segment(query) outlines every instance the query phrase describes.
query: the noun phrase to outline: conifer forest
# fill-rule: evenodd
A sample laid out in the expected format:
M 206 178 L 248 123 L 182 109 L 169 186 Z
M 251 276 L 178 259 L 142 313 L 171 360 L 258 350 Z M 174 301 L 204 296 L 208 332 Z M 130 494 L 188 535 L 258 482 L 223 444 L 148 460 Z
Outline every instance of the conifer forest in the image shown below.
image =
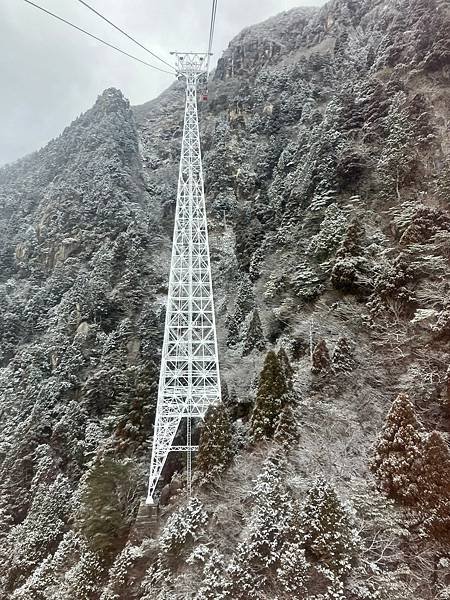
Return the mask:
M 243 30 L 230 43 L 210 75 L 208 102 L 198 103 L 223 403 L 212 405 L 193 433 L 199 451 L 194 455 L 192 496 L 186 495 L 186 465 L 183 453 L 171 453 L 163 471 L 157 520 L 146 517 L 144 507 L 157 398 L 184 111 L 183 83 L 178 81 L 149 103 L 132 107 L 119 89 L 105 89 L 94 105 L 41 150 L 0 168 L 0 600 L 450 600 L 450 5 L 448 0 L 331 0 L 320 8 L 295 8 Z

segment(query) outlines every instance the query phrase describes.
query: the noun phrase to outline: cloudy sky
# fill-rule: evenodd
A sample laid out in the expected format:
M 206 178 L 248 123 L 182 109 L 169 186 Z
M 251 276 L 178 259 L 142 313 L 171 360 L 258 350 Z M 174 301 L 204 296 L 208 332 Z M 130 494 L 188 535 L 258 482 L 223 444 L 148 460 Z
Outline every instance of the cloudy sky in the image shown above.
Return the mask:
M 133 104 L 140 104 L 154 97 L 172 82 L 171 76 L 151 70 L 125 57 L 42 13 L 22 0 L 0 0 L 0 37 L 2 49 L 0 56 L 0 166 L 38 148 L 57 135 L 76 117 L 91 106 L 102 89 L 113 86 L 120 88 Z M 207 44 L 211 0 L 87 0 L 91 5 L 163 58 L 169 58 L 169 50 L 204 50 Z M 243 28 L 284 10 L 301 5 L 323 4 L 323 0 L 219 0 L 214 50 L 216 57 L 225 49 L 231 39 Z M 37 3 L 148 62 L 152 62 L 152 58 L 92 13 L 77 0 L 33 0 Z

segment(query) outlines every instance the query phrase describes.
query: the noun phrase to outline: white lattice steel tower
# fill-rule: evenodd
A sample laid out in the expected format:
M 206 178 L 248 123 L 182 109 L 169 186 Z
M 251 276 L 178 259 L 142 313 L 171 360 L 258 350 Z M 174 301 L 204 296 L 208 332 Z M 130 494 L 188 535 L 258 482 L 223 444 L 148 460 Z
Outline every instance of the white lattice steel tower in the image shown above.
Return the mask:
M 205 79 L 208 54 L 188 53 L 176 53 L 178 77 L 186 82 L 186 101 L 171 263 L 166 318 L 150 471 L 147 504 L 154 504 L 155 490 L 169 452 L 174 450 L 187 452 L 187 492 L 191 492 L 192 462 L 192 452 L 197 449 L 192 443 L 192 420 L 203 418 L 209 405 L 220 401 L 221 395 L 217 344 L 210 263 L 197 106 L 197 89 L 199 82 Z M 186 445 L 174 446 L 174 439 L 184 419 L 186 423 Z

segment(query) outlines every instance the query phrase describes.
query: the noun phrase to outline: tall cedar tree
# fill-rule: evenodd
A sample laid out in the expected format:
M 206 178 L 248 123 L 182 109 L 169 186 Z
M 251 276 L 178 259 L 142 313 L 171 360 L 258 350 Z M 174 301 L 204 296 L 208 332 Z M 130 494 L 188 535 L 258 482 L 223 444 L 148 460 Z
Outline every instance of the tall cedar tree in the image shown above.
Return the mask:
M 357 552 L 358 538 L 352 522 L 350 511 L 340 501 L 333 487 L 324 480 L 320 478 L 308 492 L 301 518 L 301 526 L 304 533 L 304 544 L 307 554 L 337 575 L 344 576 L 348 574 Z
M 247 356 L 249 354 L 255 349 L 259 351 L 264 351 L 266 346 L 261 321 L 257 309 L 254 309 L 246 332 L 244 345 L 243 350 L 243 356 Z
M 332 270 L 331 279 L 332 285 L 337 289 L 346 292 L 354 292 L 358 290 L 357 280 L 360 269 L 363 262 L 363 253 L 364 255 L 363 245 L 364 229 L 358 219 L 353 219 L 348 226 L 346 233 L 336 253 L 336 261 Z
M 389 496 L 405 504 L 412 505 L 418 500 L 418 493 L 415 473 L 417 466 L 422 459 L 422 441 L 421 434 L 423 429 L 416 416 L 413 406 L 406 393 L 401 393 L 394 401 L 386 419 L 376 444 L 375 455 L 371 463 L 370 467 L 377 480 L 379 488 Z
M 335 373 L 350 373 L 354 366 L 354 362 L 351 348 L 348 341 L 345 337 L 340 337 L 335 347 L 332 358 L 332 368 Z
M 284 397 L 288 389 L 286 379 L 282 367 L 278 358 L 274 351 L 269 351 L 266 356 L 263 368 L 260 377 L 254 410 L 251 419 L 251 433 L 254 441 L 258 441 L 263 439 L 272 437 L 281 411 L 283 407 Z
M 292 449 L 299 439 L 299 434 L 296 420 L 296 416 L 291 405 L 287 404 L 282 410 L 278 419 L 274 436 L 274 440 L 287 450 Z
M 293 369 L 290 362 L 287 354 L 284 348 L 280 347 L 278 354 L 278 359 L 281 365 L 287 384 L 290 388 L 292 385 Z
M 77 527 L 85 537 L 92 549 L 101 556 L 108 559 L 121 549 L 126 540 L 129 528 L 128 513 L 129 472 L 126 465 L 106 457 L 103 457 L 95 460 L 86 475 L 80 496 L 80 506 L 77 516 Z
M 282 592 L 287 595 L 282 597 L 299 598 L 308 598 L 308 587 L 312 574 L 317 579 L 318 575 L 312 564 L 307 561 L 305 554 L 305 550 L 303 540 L 303 533 L 301 525 L 302 512 L 299 503 L 294 500 L 292 510 L 286 521 L 286 528 L 282 536 L 282 544 L 280 549 L 276 574 L 277 576 L 277 582 Z
M 436 537 L 450 539 L 450 452 L 447 444 L 439 432 L 433 431 L 424 439 L 422 453 L 422 460 L 419 465 L 417 476 L 417 484 L 420 501 L 418 506 L 423 513 L 425 524 Z
M 284 474 L 286 464 L 281 454 L 271 453 L 262 466 L 261 472 L 253 483 L 249 498 L 252 504 L 246 519 L 242 540 L 237 547 L 228 570 L 230 576 L 229 597 L 235 600 L 246 600 L 250 598 L 262 598 L 274 575 L 273 571 L 279 566 L 280 551 L 286 536 L 291 537 L 287 527 L 291 521 L 294 505 L 291 494 L 286 485 Z
M 329 351 L 325 340 L 321 339 L 318 342 L 313 351 L 312 356 L 312 364 L 311 371 L 316 374 L 328 370 L 331 362 L 330 357 Z
M 210 482 L 224 471 L 230 463 L 233 455 L 232 444 L 232 431 L 230 419 L 223 403 L 219 403 L 210 407 L 207 412 L 205 418 L 200 434 L 199 447 L 196 460 L 196 468 L 198 473 L 201 477 L 200 482 L 205 483 Z

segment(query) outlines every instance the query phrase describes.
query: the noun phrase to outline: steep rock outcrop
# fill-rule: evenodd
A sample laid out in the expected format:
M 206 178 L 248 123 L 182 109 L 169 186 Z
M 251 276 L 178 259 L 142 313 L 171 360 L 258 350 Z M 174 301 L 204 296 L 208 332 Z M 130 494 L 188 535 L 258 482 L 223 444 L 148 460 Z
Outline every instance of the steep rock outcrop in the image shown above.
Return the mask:
M 295 9 L 243 31 L 229 44 L 210 82 L 210 101 L 200 107 L 211 253 L 226 404 L 233 419 L 233 465 L 218 480 L 197 490 L 199 498 L 187 506 L 179 492 L 184 464 L 171 457 L 165 475 L 171 499 L 161 513 L 162 538 L 124 541 L 132 529 L 144 491 L 157 382 L 183 113 L 183 90 L 178 81 L 153 102 L 131 109 L 118 90 L 107 90 L 90 110 L 41 151 L 0 170 L 0 539 L 0 595 L 4 598 L 121 600 L 184 597 L 187 580 L 195 598 L 229 598 L 238 590 L 250 597 L 294 597 L 288 586 L 295 580 L 295 593 L 353 598 L 443 599 L 446 590 L 446 547 L 415 517 L 376 493 L 368 469 L 373 443 L 395 396 L 407 392 L 426 429 L 448 433 L 449 265 L 449 13 L 447 3 L 436 0 L 334 0 L 319 10 Z M 260 319 L 267 350 L 285 347 L 294 371 L 285 404 L 296 421 L 290 445 L 269 439 L 252 445 L 249 423 L 266 351 L 244 348 L 249 315 Z M 351 351 L 351 369 L 331 368 L 312 374 L 311 352 L 322 339 L 333 355 L 344 337 Z M 339 548 L 342 569 L 332 573 L 323 559 L 327 536 L 339 539 L 339 523 L 344 522 L 348 543 Z M 311 496 L 320 508 L 318 520 L 302 525 Z M 314 547 L 305 532 L 314 531 Z M 252 558 L 243 565 L 238 553 Z M 353 503 L 354 513 L 339 498 Z

